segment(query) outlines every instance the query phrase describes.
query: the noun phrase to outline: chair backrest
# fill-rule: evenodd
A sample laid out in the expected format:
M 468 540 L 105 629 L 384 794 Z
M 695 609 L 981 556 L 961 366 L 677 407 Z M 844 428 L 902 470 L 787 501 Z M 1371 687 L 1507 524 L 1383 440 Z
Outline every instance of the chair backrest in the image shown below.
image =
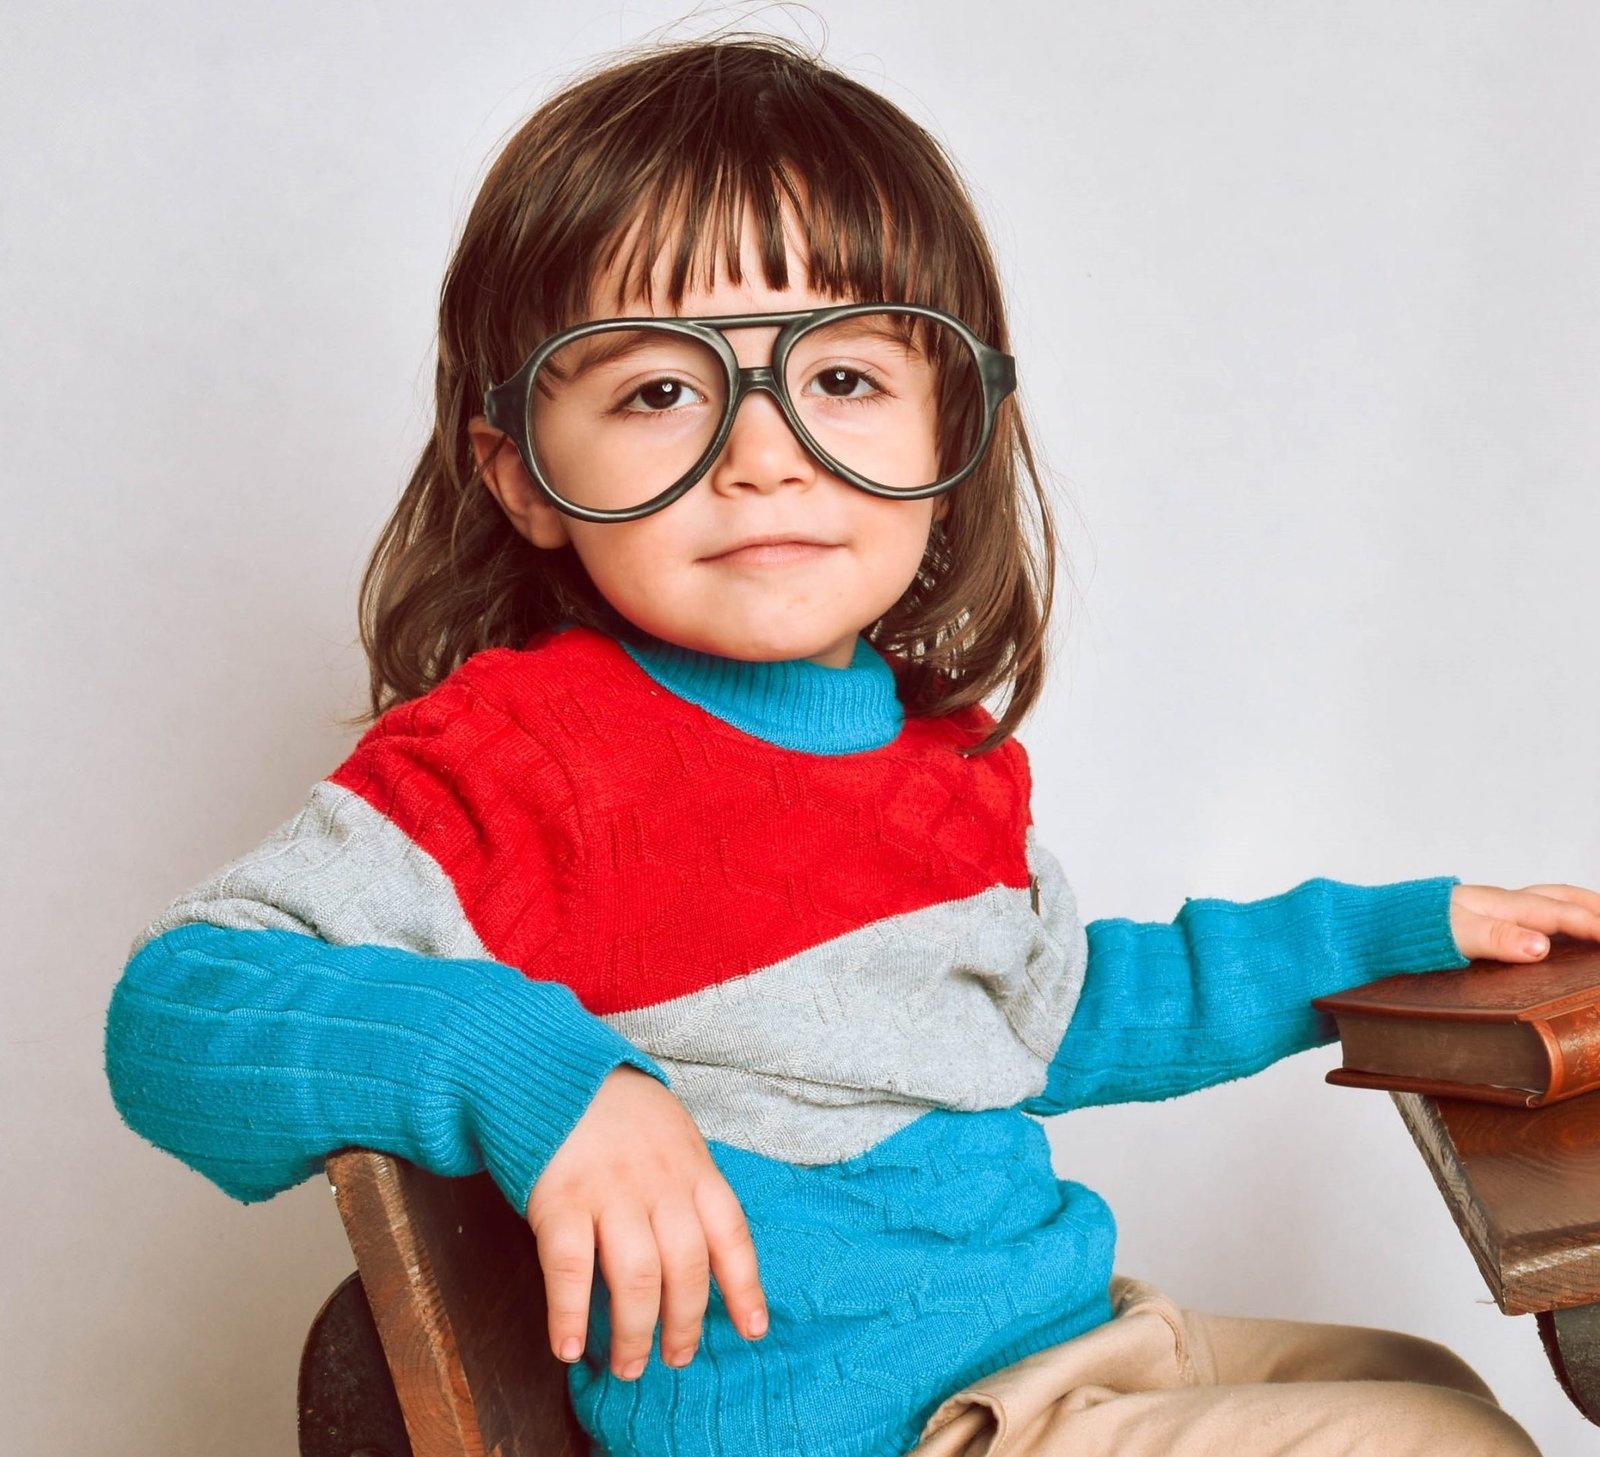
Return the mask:
M 388 1154 L 358 1148 L 342 1150 L 327 1158 L 326 1169 L 380 1338 L 413 1448 L 418 1457 L 588 1457 L 589 1446 L 568 1401 L 567 1368 L 550 1350 L 543 1277 L 532 1232 L 487 1175 L 445 1179 Z

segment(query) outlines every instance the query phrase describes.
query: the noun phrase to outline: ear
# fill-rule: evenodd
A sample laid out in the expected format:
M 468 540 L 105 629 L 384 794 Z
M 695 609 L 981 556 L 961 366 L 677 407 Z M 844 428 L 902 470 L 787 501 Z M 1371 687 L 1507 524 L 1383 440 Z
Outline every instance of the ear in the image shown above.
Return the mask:
M 543 494 L 524 466 L 514 444 L 508 436 L 488 424 L 484 416 L 475 416 L 467 423 L 470 441 L 485 484 L 517 531 L 536 546 L 554 549 L 570 542 L 566 518 Z
M 936 522 L 942 522 L 949 513 L 951 502 L 951 494 L 947 492 L 935 498 L 932 520 Z

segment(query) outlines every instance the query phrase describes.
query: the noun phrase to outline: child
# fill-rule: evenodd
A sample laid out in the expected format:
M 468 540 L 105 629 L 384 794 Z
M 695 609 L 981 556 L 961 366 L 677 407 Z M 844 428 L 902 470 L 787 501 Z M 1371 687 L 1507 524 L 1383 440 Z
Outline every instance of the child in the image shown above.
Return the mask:
M 1081 920 L 1060 864 L 1032 831 L 1027 754 L 1011 734 L 1040 691 L 1054 558 L 1049 513 L 1017 410 L 1000 286 L 972 204 L 936 143 L 895 107 L 779 40 L 660 46 L 577 81 L 541 108 L 497 158 L 473 207 L 442 292 L 435 429 L 363 581 L 363 635 L 372 665 L 372 727 L 287 824 L 173 903 L 136 941 L 107 1016 L 107 1077 L 127 1123 L 246 1203 L 304 1181 L 341 1145 L 382 1148 L 447 1176 L 487 1171 L 534 1230 L 575 1411 L 602 1453 L 838 1454 L 1534 1451 L 1474 1373 L 1442 1346 L 1392 1332 L 1204 1316 L 1113 1270 L 1114 1219 L 1096 1193 L 1055 1176 L 1039 1116 L 1097 1103 L 1164 1098 L 1245 1075 L 1333 1037 L 1310 998 L 1402 970 L 1535 958 L 1528 931 L 1600 935 L 1600 895 L 1564 885 L 1510 892 L 1439 878 L 1366 888 L 1320 878 L 1248 905 L 1189 899 L 1171 924 Z

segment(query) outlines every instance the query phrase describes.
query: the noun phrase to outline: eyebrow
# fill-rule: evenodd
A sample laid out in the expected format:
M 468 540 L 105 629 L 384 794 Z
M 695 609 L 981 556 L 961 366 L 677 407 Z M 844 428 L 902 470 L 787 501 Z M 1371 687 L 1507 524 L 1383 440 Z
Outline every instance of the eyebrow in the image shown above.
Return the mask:
M 855 334 L 884 340 L 914 353 L 923 353 L 915 345 L 915 324 L 910 335 L 890 319 L 881 313 L 848 317 L 826 326 L 819 333 L 825 338 L 837 332 L 847 335 Z
M 578 371 L 593 369 L 625 358 L 659 342 L 659 336 L 652 338 L 647 327 L 610 330 L 578 340 L 575 348 L 565 347 L 557 351 L 557 357 L 565 357 L 574 361 L 569 368 L 561 369 L 552 368 L 548 360 L 544 367 L 561 378 L 569 378 Z

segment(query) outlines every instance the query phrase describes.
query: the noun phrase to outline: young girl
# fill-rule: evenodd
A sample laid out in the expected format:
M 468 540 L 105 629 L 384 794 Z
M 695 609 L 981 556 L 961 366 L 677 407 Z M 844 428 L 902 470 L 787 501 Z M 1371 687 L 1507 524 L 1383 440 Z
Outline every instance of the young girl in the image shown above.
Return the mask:
M 176 901 L 138 937 L 108 1011 L 107 1077 L 127 1123 L 246 1203 L 306 1180 L 341 1145 L 370 1145 L 450 1176 L 487 1170 L 536 1233 L 555 1348 L 598 1453 L 847 1455 L 1534 1452 L 1473 1371 L 1441 1346 L 1396 1332 L 1202 1315 L 1113 1270 L 1115 1223 L 1095 1192 L 1055 1177 L 1039 1114 L 1181 1093 L 1252 1073 L 1334 1035 L 1309 999 L 1395 972 L 1542 956 L 1547 932 L 1600 936 L 1600 894 L 1557 884 L 1510 892 L 1442 877 L 1367 888 L 1319 878 L 1255 903 L 1189 899 L 1171 924 L 1082 923 L 1060 865 L 1031 828 L 1028 757 L 1012 733 L 1039 693 L 1055 557 L 1048 510 L 1017 408 L 1000 285 L 973 206 L 938 144 L 890 103 L 782 41 L 742 40 L 657 47 L 578 80 L 538 110 L 496 160 L 472 209 L 442 292 L 435 429 L 363 582 L 363 635 L 372 666 L 372 727 L 287 824 Z

